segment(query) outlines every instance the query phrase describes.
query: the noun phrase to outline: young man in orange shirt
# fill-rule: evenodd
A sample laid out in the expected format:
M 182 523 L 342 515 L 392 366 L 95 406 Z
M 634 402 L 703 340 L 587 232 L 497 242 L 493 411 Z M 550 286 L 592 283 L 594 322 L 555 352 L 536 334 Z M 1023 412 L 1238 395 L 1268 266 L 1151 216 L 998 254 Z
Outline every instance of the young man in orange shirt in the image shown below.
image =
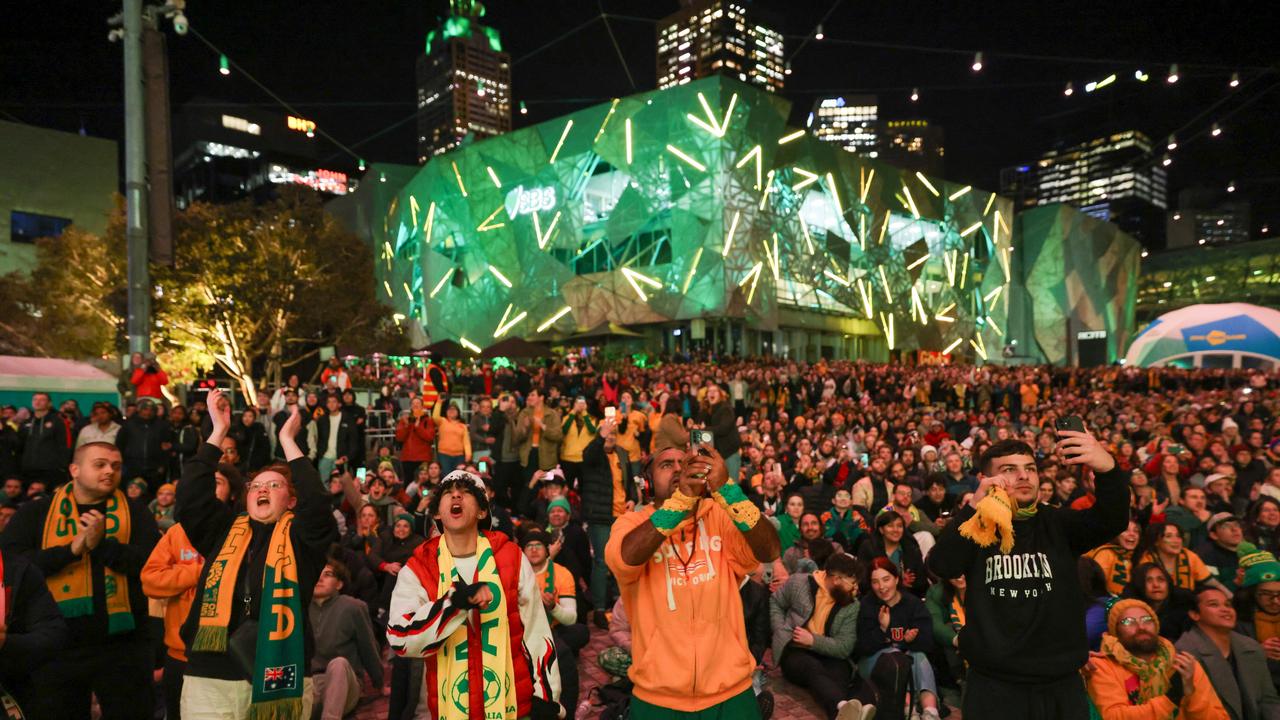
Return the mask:
M 730 482 L 723 458 L 711 447 L 660 446 L 645 471 L 654 490 L 655 504 L 626 514 L 616 520 L 606 550 L 606 561 L 619 582 L 624 608 L 633 625 L 633 663 L 628 674 L 634 685 L 634 697 L 630 707 L 633 720 L 668 718 L 679 712 L 709 719 L 740 720 L 760 717 L 751 684 L 756 663 L 748 648 L 739 587 L 743 579 L 762 562 L 771 562 L 779 556 L 779 540 L 775 527 L 764 519 L 736 483 Z

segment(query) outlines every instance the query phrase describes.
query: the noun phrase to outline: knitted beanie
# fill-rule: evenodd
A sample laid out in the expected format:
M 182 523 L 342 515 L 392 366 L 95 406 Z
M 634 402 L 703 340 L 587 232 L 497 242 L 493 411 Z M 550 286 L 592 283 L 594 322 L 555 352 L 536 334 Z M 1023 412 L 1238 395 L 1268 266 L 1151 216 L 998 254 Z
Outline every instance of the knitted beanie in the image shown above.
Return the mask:
M 1244 573 L 1244 577 L 1241 587 L 1252 587 L 1264 582 L 1280 580 L 1280 563 L 1272 553 L 1258 548 L 1249 542 L 1241 542 L 1237 548 L 1238 566 Z
M 1157 613 L 1144 601 L 1130 598 L 1117 601 L 1110 608 L 1107 618 L 1107 628 L 1110 635 L 1117 636 L 1118 623 L 1126 610 L 1133 608 L 1141 608 L 1148 612 L 1155 622 L 1155 633 L 1159 634 L 1159 621 Z
M 563 497 L 558 497 L 548 502 L 548 512 L 553 509 L 558 507 L 563 509 L 567 514 L 572 515 L 571 505 L 567 499 Z

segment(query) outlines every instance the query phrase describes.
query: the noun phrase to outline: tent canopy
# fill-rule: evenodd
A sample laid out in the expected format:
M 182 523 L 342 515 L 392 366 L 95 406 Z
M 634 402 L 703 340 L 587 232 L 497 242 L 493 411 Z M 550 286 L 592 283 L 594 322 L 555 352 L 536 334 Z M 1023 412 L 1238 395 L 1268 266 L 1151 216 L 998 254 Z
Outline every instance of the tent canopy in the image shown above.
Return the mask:
M 90 364 L 67 359 L 12 356 L 0 356 L 0 404 L 29 405 L 33 392 L 48 392 L 56 404 L 68 399 L 74 399 L 85 409 L 98 401 L 119 402 L 119 398 L 116 377 Z
M 1280 366 L 1280 311 L 1244 303 L 1192 305 L 1169 312 L 1152 321 L 1134 340 L 1126 355 L 1125 364 L 1147 367 L 1170 364 L 1192 367 Z

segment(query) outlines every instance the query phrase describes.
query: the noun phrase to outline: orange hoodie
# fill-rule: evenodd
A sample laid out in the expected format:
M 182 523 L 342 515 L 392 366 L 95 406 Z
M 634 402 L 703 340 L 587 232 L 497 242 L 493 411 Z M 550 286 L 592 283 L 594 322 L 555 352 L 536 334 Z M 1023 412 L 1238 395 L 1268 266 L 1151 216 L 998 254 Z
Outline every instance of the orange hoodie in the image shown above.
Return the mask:
M 1218 698 L 1207 675 L 1199 663 L 1195 663 L 1192 690 L 1183 697 L 1180 708 L 1165 696 L 1160 696 L 1142 705 L 1131 705 L 1128 692 L 1138 689 L 1138 680 L 1134 674 L 1110 658 L 1094 658 L 1090 664 L 1096 669 L 1087 679 L 1087 691 L 1103 720 L 1163 720 L 1175 717 L 1175 710 L 1181 710 L 1176 715 L 1199 720 L 1229 720 L 1229 715 Z
M 655 509 L 651 506 L 623 515 L 614 523 L 606 550 L 606 562 L 618 581 L 624 608 L 632 626 L 632 664 L 629 675 L 634 684 L 634 696 L 654 705 L 679 712 L 698 712 L 749 690 L 756 663 L 748 648 L 739 586 L 744 577 L 760 564 L 746 540 L 726 512 L 711 500 L 702 500 L 694 518 L 687 519 L 643 566 L 629 566 L 621 557 L 622 540 L 634 528 L 649 521 Z
M 186 620 L 195 597 L 203 560 L 193 546 L 181 524 L 175 524 L 166 532 L 149 557 L 141 571 L 142 590 L 148 597 L 167 601 L 164 616 L 164 640 L 171 657 L 186 662 L 185 646 L 179 634 L 182 624 Z

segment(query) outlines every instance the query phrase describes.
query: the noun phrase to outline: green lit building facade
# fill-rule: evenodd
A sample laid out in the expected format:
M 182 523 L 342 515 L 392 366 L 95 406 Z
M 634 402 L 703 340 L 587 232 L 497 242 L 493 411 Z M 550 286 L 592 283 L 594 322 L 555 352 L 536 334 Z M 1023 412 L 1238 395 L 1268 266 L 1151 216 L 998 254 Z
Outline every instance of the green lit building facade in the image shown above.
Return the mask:
M 433 341 L 448 338 L 477 349 L 512 336 L 556 342 L 604 328 L 624 328 L 642 336 L 632 342 L 668 350 L 691 337 L 735 353 L 773 352 L 803 359 L 827 356 L 887 359 L 892 351 L 936 351 L 996 362 L 1011 339 L 1009 322 L 1015 263 L 1012 203 L 989 192 L 900 169 L 844 151 L 786 125 L 788 101 L 729 78 L 713 77 L 676 87 L 622 98 L 494 138 L 472 142 L 435 157 L 396 193 L 366 230 L 377 254 L 379 293 L 409 323 Z M 1030 347 L 1032 323 L 1024 322 L 1023 347 Z

